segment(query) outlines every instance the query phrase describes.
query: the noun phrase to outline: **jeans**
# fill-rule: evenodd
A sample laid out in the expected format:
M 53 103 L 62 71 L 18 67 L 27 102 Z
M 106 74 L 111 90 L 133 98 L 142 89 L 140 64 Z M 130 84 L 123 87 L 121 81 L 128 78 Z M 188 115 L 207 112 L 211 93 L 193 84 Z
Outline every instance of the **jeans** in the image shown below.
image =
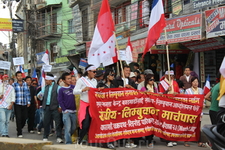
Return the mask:
M 25 125 L 28 113 L 28 109 L 26 105 L 23 106 L 21 105 L 14 104 L 15 113 L 16 117 L 16 122 L 17 132 L 17 136 L 22 135 L 22 129 Z
M 40 121 L 39 124 L 37 128 L 39 129 L 36 129 L 40 132 L 43 127 L 43 123 L 44 117 L 43 108 L 42 107 L 38 109 L 39 111 L 40 120 L 39 118 Z
M 8 133 L 9 121 L 12 110 L 9 110 L 5 108 L 0 108 L 0 131 L 1 135 L 8 135 Z
M 75 132 L 76 128 L 76 113 L 72 113 L 68 112 L 69 113 L 63 113 L 63 121 L 65 129 L 64 138 L 65 136 L 65 143 L 68 144 L 72 144 L 71 135 Z
M 62 132 L 61 123 L 60 112 L 59 114 L 58 109 L 54 110 L 50 110 L 50 108 L 51 107 L 47 106 L 46 107 L 44 110 L 44 122 L 43 120 L 44 126 L 44 133 L 43 138 L 48 138 L 50 132 L 50 128 L 49 128 L 51 124 L 52 120 L 52 118 L 53 118 L 56 124 L 56 128 L 57 138 L 62 138 Z

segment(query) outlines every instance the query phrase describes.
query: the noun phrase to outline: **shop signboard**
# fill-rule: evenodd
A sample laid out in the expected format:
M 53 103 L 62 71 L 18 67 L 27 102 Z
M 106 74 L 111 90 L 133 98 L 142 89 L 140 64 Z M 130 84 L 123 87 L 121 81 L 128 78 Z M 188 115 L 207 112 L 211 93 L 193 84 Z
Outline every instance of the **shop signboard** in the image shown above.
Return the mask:
M 6 18 L 0 18 L 0 31 L 12 31 L 12 19 Z
M 213 37 L 224 36 L 225 34 L 225 6 L 221 7 L 220 7 L 213 9 L 212 9 L 205 11 L 206 30 L 206 37 L 209 38 Z
M 202 41 L 191 41 L 183 43 L 181 44 L 183 45 L 189 49 L 195 52 L 199 52 L 213 50 L 218 49 L 225 48 L 225 39 L 221 37 L 215 37 L 217 38 L 212 38 Z
M 197 40 L 201 39 L 201 34 L 202 14 L 200 13 L 196 13 L 194 14 L 183 16 L 177 17 L 175 18 L 167 19 L 166 24 L 167 24 L 166 28 L 167 34 L 167 43 L 177 43 L 189 41 L 193 40 Z M 164 32 L 162 32 L 160 37 L 157 42 L 157 45 L 162 45 L 166 43 L 165 39 L 165 35 Z
M 194 11 L 195 10 L 199 10 L 200 8 L 200 10 L 207 7 L 210 7 L 223 4 L 225 3 L 225 0 L 192 0 L 193 4 Z
M 201 78 L 201 82 L 205 82 L 205 69 L 204 56 L 204 52 L 200 52 L 200 72 Z

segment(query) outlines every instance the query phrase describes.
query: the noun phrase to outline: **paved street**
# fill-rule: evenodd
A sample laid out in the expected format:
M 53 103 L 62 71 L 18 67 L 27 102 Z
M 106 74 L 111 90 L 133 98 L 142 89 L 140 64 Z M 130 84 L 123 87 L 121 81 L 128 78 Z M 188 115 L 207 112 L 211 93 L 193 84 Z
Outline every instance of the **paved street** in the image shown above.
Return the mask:
M 176 146 L 172 147 L 174 148 L 166 147 L 165 143 L 161 142 L 160 142 L 159 138 L 157 138 L 155 137 L 154 139 L 156 142 L 153 149 L 156 150 L 172 150 L 170 149 L 179 150 L 192 150 L 190 149 L 198 150 L 202 150 L 207 149 L 209 148 L 205 148 L 199 147 L 198 148 L 197 143 L 190 142 L 191 147 L 185 147 L 183 146 L 183 142 L 178 142 L 178 146 Z M 39 135 L 35 132 L 35 134 L 32 134 L 28 133 L 27 128 L 27 126 L 25 126 L 23 130 L 23 138 L 26 139 L 31 139 L 42 140 L 42 135 L 43 134 Z M 16 139 L 16 126 L 15 122 L 10 122 L 10 124 L 9 133 L 10 137 L 15 137 Z M 208 115 L 205 115 L 203 116 L 202 125 L 206 124 L 210 124 L 210 120 Z M 55 133 L 53 137 L 49 137 L 49 140 L 53 142 L 54 144 L 58 144 L 56 142 L 56 138 Z M 140 149 L 151 149 L 143 145 L 138 148 Z M 120 147 L 116 149 L 127 149 L 129 148 Z M 208 112 L 208 109 L 204 109 L 203 113 L 204 112 Z M 74 143 L 74 148 L 76 148 L 76 146 Z M 84 148 L 86 147 L 84 144 Z

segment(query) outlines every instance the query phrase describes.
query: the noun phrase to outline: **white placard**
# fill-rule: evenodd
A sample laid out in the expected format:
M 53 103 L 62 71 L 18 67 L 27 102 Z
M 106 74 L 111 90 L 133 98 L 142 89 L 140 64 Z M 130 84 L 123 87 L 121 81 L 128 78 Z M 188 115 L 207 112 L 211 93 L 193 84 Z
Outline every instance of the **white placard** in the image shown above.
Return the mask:
M 51 72 L 52 68 L 52 65 L 43 65 L 43 68 L 44 72 Z
M 118 59 L 121 60 L 126 60 L 126 51 L 124 50 L 120 50 L 116 52 L 120 54 L 118 54 Z
M 5 61 L 0 61 L 0 69 L 9 70 L 10 70 L 11 64 L 11 62 Z
M 13 58 L 13 60 L 14 66 L 19 65 L 24 65 L 24 58 L 22 57 L 15 57 L 17 58 Z

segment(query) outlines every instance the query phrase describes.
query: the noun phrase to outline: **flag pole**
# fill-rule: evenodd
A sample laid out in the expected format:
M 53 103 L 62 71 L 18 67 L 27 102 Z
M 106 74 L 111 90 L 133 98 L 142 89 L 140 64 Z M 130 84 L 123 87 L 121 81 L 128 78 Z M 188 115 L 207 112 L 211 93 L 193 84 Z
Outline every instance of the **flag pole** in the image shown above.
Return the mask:
M 165 42 L 166 46 L 166 50 L 167 60 L 168 70 L 169 82 L 171 85 L 171 79 L 170 72 L 170 68 L 169 55 L 169 49 L 168 44 L 167 33 L 166 26 L 164 29 L 165 36 L 165 40 L 166 44 Z
M 114 31 L 114 36 L 116 44 L 116 47 L 118 52 L 118 56 L 120 64 L 122 74 L 122 78 L 126 78 L 125 77 L 122 64 L 122 60 L 120 58 L 119 48 L 118 43 L 117 41 L 115 32 Z M 125 83 L 125 82 L 124 81 L 124 83 Z

